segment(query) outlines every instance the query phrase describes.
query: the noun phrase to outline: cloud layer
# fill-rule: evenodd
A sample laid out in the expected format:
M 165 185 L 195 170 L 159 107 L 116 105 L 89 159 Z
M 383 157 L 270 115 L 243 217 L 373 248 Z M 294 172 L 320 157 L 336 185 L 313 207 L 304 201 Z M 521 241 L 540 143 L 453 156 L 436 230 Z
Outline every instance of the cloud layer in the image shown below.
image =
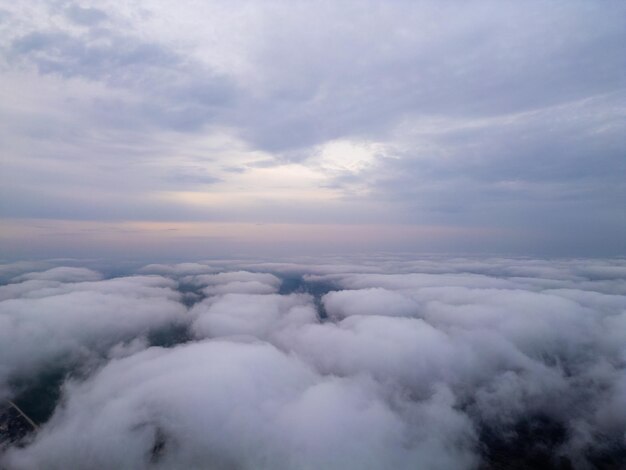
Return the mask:
M 623 260 L 547 260 L 487 258 L 407 258 L 398 256 L 282 262 L 220 260 L 174 265 L 150 265 L 123 277 L 105 278 L 93 269 L 47 265 L 34 272 L 30 263 L 2 267 L 15 276 L 1 288 L 0 317 L 3 324 L 1 390 L 5 399 L 12 399 L 29 411 L 25 396 L 45 372 L 60 367 L 67 372 L 60 380 L 61 395 L 37 432 L 1 435 L 0 462 L 5 468 L 214 468 L 223 469 L 404 468 L 449 469 L 500 468 L 504 465 L 554 469 L 618 468 L 626 451 L 626 268 Z
M 625 253 L 626 225 L 623 218 L 625 104 L 624 3 L 618 0 L 595 3 L 586 1 L 472 2 L 386 2 L 377 0 L 309 3 L 236 1 L 179 2 L 175 9 L 167 2 L 151 0 L 138 5 L 117 1 L 28 1 L 4 5 L 0 10 L 1 115 L 6 123 L 1 134 L 3 162 L 0 216 L 7 219 L 133 221 L 403 225 L 455 229 L 455 235 L 437 250 L 608 256 Z M 75 256 L 66 230 L 36 240 L 45 256 L 59 256 L 59 240 L 66 240 L 63 256 Z M 428 240 L 419 239 L 410 248 L 433 249 Z M 193 242 L 193 230 L 186 228 L 183 244 Z M 377 249 L 396 248 L 397 240 Z M 240 243 L 230 251 L 242 252 Z

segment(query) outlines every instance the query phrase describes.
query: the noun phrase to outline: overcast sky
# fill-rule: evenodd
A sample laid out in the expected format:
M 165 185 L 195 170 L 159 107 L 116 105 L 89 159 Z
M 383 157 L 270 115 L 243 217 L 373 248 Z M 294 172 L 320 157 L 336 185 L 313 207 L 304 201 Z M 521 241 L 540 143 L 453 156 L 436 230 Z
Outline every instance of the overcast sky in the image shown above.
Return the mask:
M 626 1 L 359 1 L 297 2 L 122 1 L 0 0 L 0 218 L 0 258 L 122 253 L 186 256 L 214 251 L 269 250 L 278 244 L 284 250 L 410 250 L 594 256 L 626 254 Z

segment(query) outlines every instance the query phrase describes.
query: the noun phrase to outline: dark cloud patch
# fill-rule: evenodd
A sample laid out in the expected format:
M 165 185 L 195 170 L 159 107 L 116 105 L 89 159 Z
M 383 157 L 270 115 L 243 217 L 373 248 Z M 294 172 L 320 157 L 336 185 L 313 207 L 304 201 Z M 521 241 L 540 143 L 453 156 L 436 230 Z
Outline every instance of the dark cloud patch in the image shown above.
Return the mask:
M 624 60 L 618 45 L 623 40 L 623 31 L 616 18 L 624 15 L 617 3 L 611 3 L 621 12 L 614 18 L 605 17 L 605 8 L 596 9 L 581 3 L 569 6 L 534 3 L 521 6 L 486 1 L 476 8 L 453 3 L 445 5 L 400 5 L 387 9 L 377 1 L 369 5 L 378 15 L 376 25 L 366 16 L 371 12 L 349 6 L 341 8 L 343 15 L 331 8 L 323 8 L 308 16 L 295 9 L 274 20 L 276 41 L 268 41 L 261 57 L 269 65 L 279 64 L 280 73 L 269 74 L 277 82 L 267 83 L 267 101 L 259 104 L 264 113 L 268 110 L 279 119 L 261 121 L 261 128 L 251 127 L 249 133 L 261 145 L 272 150 L 286 150 L 348 135 L 367 137 L 383 134 L 404 118 L 426 116 L 446 116 L 469 119 L 507 115 L 565 103 L 621 89 L 624 77 Z M 277 40 L 288 34 L 301 38 L 300 42 Z M 329 28 L 313 28 L 318 21 L 328 22 Z M 300 35 L 298 29 L 310 32 Z
M 97 8 L 83 7 L 77 4 L 73 4 L 66 8 L 65 11 L 66 16 L 72 21 L 77 24 L 85 26 L 90 26 L 95 25 L 104 21 L 109 17 L 106 12 Z
M 134 80 L 132 72 L 153 67 L 176 67 L 179 63 L 179 58 L 166 49 L 154 44 L 140 42 L 130 36 L 113 35 L 111 30 L 101 29 L 87 35 L 77 36 L 62 31 L 40 32 L 32 32 L 14 40 L 11 47 L 13 54 L 22 59 L 28 58 L 43 73 L 56 73 L 67 77 L 80 76 L 92 79 L 105 79 L 115 83 L 121 83 L 125 80 Z
M 215 120 L 219 109 L 230 104 L 235 97 L 235 86 L 233 81 L 182 55 L 166 45 L 145 41 L 135 36 L 113 28 L 94 28 L 82 33 L 72 33 L 61 30 L 34 31 L 15 38 L 11 43 L 9 57 L 14 61 L 33 66 L 42 74 L 53 74 L 68 78 L 77 77 L 106 84 L 114 88 L 131 91 L 136 94 L 137 100 L 121 103 L 113 101 L 99 103 L 105 112 L 107 107 L 113 107 L 114 119 L 110 124 L 121 124 L 120 118 L 124 113 L 134 127 L 144 127 L 144 121 L 156 126 L 183 131 L 197 130 L 204 124 Z
M 0 8 L 0 23 L 4 23 L 9 21 L 10 20 L 12 16 L 11 12 L 8 11 L 2 8 Z
M 201 167 L 182 167 L 169 172 L 163 178 L 177 188 L 183 185 L 188 187 L 212 185 L 221 181 L 220 179 L 207 173 L 205 169 Z

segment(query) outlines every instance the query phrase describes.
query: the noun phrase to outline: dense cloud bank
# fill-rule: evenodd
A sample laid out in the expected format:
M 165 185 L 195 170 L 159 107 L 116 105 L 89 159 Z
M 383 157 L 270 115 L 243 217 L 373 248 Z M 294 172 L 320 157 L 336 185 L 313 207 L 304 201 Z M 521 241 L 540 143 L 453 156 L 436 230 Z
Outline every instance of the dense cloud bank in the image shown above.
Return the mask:
M 573 260 L 409 258 L 383 255 L 361 259 L 332 258 L 283 262 L 220 260 L 172 265 L 150 265 L 117 277 L 106 276 L 94 265 L 63 267 L 58 262 L 0 265 L 7 282 L 0 287 L 0 397 L 7 405 L 0 409 L 0 469 L 65 468 L 357 469 L 622 468 L 626 457 L 626 260 Z M 29 429 L 5 400 L 10 400 L 38 421 L 38 430 Z M 49 401 L 49 411 L 41 414 L 32 403 Z

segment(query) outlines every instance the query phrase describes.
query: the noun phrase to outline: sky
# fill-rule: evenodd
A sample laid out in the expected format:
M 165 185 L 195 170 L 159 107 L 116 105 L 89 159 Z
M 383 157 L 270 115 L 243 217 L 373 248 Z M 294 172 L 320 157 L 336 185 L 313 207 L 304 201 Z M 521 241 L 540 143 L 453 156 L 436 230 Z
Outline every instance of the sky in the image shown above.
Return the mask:
M 0 257 L 7 259 L 86 256 L 185 258 L 232 253 L 300 253 L 393 250 L 592 256 L 626 255 L 626 4 L 621 1 L 319 1 L 125 1 L 1 0 L 0 5 Z

